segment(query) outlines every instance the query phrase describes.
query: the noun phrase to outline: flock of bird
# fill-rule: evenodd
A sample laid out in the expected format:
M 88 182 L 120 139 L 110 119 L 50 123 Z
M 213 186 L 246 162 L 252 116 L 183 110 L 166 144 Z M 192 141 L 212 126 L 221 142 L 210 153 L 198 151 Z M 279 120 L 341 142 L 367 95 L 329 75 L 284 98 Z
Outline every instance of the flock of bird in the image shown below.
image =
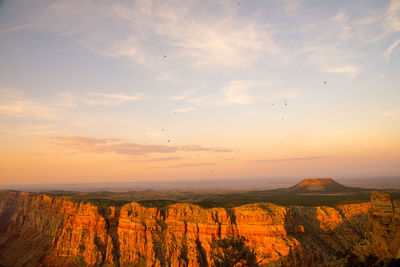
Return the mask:
M 287 106 L 287 99 L 284 99 L 283 105 L 286 106 Z M 323 83 L 326 87 L 327 84 L 327 81 L 323 81 Z M 169 139 L 167 139 L 167 143 L 169 143 L 172 141 Z M 162 133 L 165 133 L 165 129 L 162 129 Z M 286 119 L 282 117 L 281 119 L 282 121 Z M 281 140 L 281 144 L 285 143 L 283 142 L 285 141 Z M 167 58 L 167 55 L 162 56 L 165 58 Z M 209 170 L 210 173 L 214 171 L 213 170 Z M 236 3 L 240 6 L 240 2 Z M 274 106 L 275 104 L 273 103 L 270 105 Z M 176 114 L 176 111 L 174 111 L 174 114 Z M 195 155 L 198 157 L 199 155 L 200 154 Z

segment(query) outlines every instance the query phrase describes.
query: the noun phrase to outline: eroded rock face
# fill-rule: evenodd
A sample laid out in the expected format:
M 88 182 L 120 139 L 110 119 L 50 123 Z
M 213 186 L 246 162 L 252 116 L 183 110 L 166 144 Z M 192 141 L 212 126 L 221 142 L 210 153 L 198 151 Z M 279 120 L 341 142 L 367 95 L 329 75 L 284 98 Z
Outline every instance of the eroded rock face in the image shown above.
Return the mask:
M 74 203 L 61 198 L 52 198 L 46 195 L 36 196 L 31 196 L 25 193 L 13 194 L 1 194 L 0 203 L 14 200 L 17 204 L 7 223 L 3 221 L 0 242 L 0 263 L 12 266 L 20 266 L 28 264 L 33 266 L 41 264 L 46 265 L 67 265 L 84 263 L 90 265 L 101 264 L 107 262 L 111 263 L 115 261 L 112 256 L 113 246 L 108 233 L 108 226 L 106 220 L 99 212 L 98 208 L 89 204 Z
M 370 254 L 376 255 L 379 259 L 392 258 L 400 258 L 400 201 L 392 199 L 391 193 L 374 191 L 371 195 L 371 206 L 369 213 L 370 228 L 366 235 L 366 238 L 355 247 L 354 253 L 362 257 L 368 256 Z
M 114 207 L 100 208 L 90 204 L 74 203 L 63 197 L 54 198 L 45 195 L 35 196 L 24 193 L 2 191 L 0 197 L 0 265 L 11 266 L 23 266 L 27 264 L 34 266 L 82 266 L 86 265 L 121 266 L 208 266 L 210 262 L 210 244 L 216 239 L 234 234 L 246 236 L 249 245 L 255 249 L 259 261 L 266 266 L 331 266 L 335 266 L 346 251 L 362 238 L 368 227 L 368 213 L 369 203 L 328 207 L 284 207 L 268 203 L 253 204 L 229 209 L 219 208 L 205 209 L 189 204 L 174 204 L 165 209 L 145 208 L 136 203 L 130 203 L 118 208 Z

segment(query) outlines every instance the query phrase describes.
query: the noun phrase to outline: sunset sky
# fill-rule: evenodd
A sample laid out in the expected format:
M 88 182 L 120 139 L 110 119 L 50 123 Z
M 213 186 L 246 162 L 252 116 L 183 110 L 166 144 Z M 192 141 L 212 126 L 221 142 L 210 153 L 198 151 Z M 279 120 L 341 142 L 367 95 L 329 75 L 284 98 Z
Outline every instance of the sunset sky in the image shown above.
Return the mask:
M 171 180 L 215 179 L 219 178 L 360 177 L 400 176 L 400 1 L 304 1 L 300 0 L 196 1 L 88 1 L 11 1 L 0 1 L 0 185 L 19 184 Z

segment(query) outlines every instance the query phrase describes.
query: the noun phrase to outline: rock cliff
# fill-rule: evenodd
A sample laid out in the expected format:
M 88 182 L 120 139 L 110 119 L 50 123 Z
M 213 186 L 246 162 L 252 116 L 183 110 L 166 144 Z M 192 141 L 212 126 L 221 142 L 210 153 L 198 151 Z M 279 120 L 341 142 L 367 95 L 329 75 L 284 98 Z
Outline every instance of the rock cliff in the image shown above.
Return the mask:
M 371 206 L 368 213 L 370 226 L 366 233 L 366 238 L 354 247 L 354 253 L 362 258 L 364 258 L 371 254 L 375 255 L 382 260 L 386 258 L 400 258 L 400 201 L 397 199 L 392 199 L 391 193 L 375 191 L 371 193 Z
M 100 207 L 87 203 L 75 203 L 66 197 L 50 197 L 46 195 L 33 195 L 21 192 L 1 191 L 0 196 L 0 266 L 164 266 L 208 266 L 210 262 L 210 245 L 214 240 L 237 233 L 248 238 L 248 245 L 254 248 L 261 265 L 270 266 L 337 266 L 346 252 L 363 237 L 368 228 L 368 215 L 369 203 L 345 205 L 334 207 L 285 207 L 267 203 L 251 204 L 229 209 L 221 208 L 204 209 L 192 204 L 175 204 L 163 209 L 141 207 L 138 203 L 130 203 L 120 207 Z M 374 216 L 372 210 L 369 217 Z

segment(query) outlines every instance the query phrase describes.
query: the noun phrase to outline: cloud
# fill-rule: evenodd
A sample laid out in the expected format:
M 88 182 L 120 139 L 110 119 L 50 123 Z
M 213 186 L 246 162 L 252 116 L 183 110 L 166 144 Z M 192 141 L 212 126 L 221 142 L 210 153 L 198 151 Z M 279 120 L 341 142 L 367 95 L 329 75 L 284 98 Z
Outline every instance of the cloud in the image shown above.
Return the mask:
M 143 155 L 155 153 L 173 153 L 181 151 L 199 151 L 220 152 L 221 149 L 209 148 L 198 145 L 191 144 L 191 145 L 174 146 L 166 145 L 144 144 L 131 143 L 118 138 L 99 138 L 79 136 L 43 136 L 33 139 L 34 143 L 43 144 L 56 149 L 63 149 L 70 150 L 81 153 L 94 153 L 99 154 L 108 153 L 112 153 L 124 155 Z M 230 152 L 227 148 L 224 152 Z
M 201 106 L 208 104 L 210 104 L 213 97 L 214 96 L 208 95 L 203 95 L 205 96 L 201 96 L 190 98 L 188 98 L 187 101 L 188 102 L 194 105 Z
M 112 93 L 90 92 L 73 92 L 67 91 L 60 94 L 61 97 L 65 104 L 73 106 L 79 104 L 91 106 L 114 106 L 125 103 L 137 101 L 143 99 L 142 93 L 138 93 L 133 95 L 128 95 L 120 93 Z
M 58 1 L 53 3 L 37 5 L 31 4 L 32 12 L 27 13 L 25 17 L 20 19 L 25 22 L 2 30 L 4 32 L 16 31 L 22 29 L 35 29 L 51 32 L 71 39 L 86 48 L 100 55 L 110 58 L 122 58 L 156 69 L 160 69 L 160 60 L 167 56 L 166 65 L 169 60 L 178 61 L 183 65 L 193 67 L 201 67 L 205 66 L 242 68 L 260 60 L 261 55 L 279 58 L 282 50 L 273 37 L 274 32 L 269 25 L 262 23 L 253 15 L 244 16 L 239 14 L 237 6 L 228 4 L 223 1 L 210 2 L 198 1 L 178 1 L 140 0 L 132 2 L 113 2 L 106 5 L 98 2 L 88 0 L 78 3 L 67 1 Z M 152 46 L 155 42 L 160 45 Z
M 174 112 L 181 113 L 192 111 L 196 110 L 198 108 L 194 107 L 184 107 L 186 108 L 181 108 L 173 110 Z
M 302 57 L 306 57 L 306 64 L 314 67 L 321 72 L 342 74 L 352 78 L 357 76 L 362 71 L 358 64 L 360 58 L 366 58 L 365 49 L 358 49 L 375 38 L 383 29 L 375 29 L 377 22 L 382 20 L 382 16 L 374 13 L 370 15 L 370 10 L 360 18 L 359 16 L 355 16 L 347 10 L 340 9 L 330 17 L 314 20 L 298 28 L 297 31 L 302 33 L 305 36 L 303 41 L 299 41 L 297 45 L 298 48 L 297 59 L 301 59 Z
M 305 157 L 291 158 L 273 159 L 269 159 L 255 160 L 255 162 L 263 163 L 274 162 L 279 162 L 296 161 L 304 161 L 315 160 L 327 158 L 330 156 L 322 155 L 324 156 L 311 156 Z
M 113 153 L 127 155 L 142 155 L 152 153 L 172 153 L 177 151 L 177 148 L 173 146 L 161 145 L 146 145 L 127 142 L 117 138 L 98 138 L 78 136 L 42 136 L 33 140 L 37 143 L 49 145 L 56 148 L 70 149 L 76 152 L 87 153 L 95 153 L 99 154 L 106 153 Z
M 6 34 L 10 33 L 15 32 L 29 28 L 31 25 L 28 23 L 24 24 L 20 24 L 11 26 L 1 29 L 0 30 L 0 36 L 4 34 Z M 1 2 L 0 4 L 1 6 Z
M 349 65 L 344 66 L 336 67 L 324 70 L 324 72 L 331 73 L 345 74 L 346 75 L 353 78 L 357 76 L 359 73 L 359 71 L 357 67 Z
M 232 152 L 232 150 L 228 149 L 214 149 L 213 152 L 218 153 L 223 153 Z
M 180 150 L 185 151 L 209 151 L 217 153 L 230 152 L 232 152 L 233 151 L 229 149 L 211 148 L 203 147 L 198 145 L 192 144 L 187 144 L 189 145 L 184 145 L 180 147 Z
M 134 95 L 129 95 L 118 93 L 83 92 L 72 92 L 68 91 L 61 93 L 56 97 L 47 102 L 37 100 L 29 96 L 22 91 L 1 88 L 0 91 L 0 115 L 12 117 L 27 117 L 31 118 L 52 120 L 53 119 L 60 119 L 68 110 L 77 106 L 77 105 L 100 106 L 115 106 L 120 104 L 134 102 L 143 99 L 142 94 L 138 93 Z
M 358 56 L 356 53 L 347 52 L 347 51 L 343 49 L 337 44 L 336 45 L 332 39 L 327 43 L 322 43 L 317 46 L 309 46 L 304 48 L 300 50 L 300 53 L 306 56 L 308 60 L 308 64 L 316 67 L 319 71 L 327 73 L 333 73 L 342 74 L 346 75 L 350 77 L 354 77 L 358 75 L 359 71 L 358 67 L 348 62 L 352 59 Z
M 336 42 L 340 42 L 345 41 L 351 38 L 352 30 L 353 30 L 349 22 L 349 16 L 346 12 L 342 11 L 339 11 L 332 19 L 336 29 L 334 33 L 336 38 Z
M 43 104 L 26 96 L 23 92 L 15 90 L 9 89 L 0 89 L 0 96 L 1 94 L 0 103 L 0 115 L 12 117 L 25 117 L 41 119 L 54 119 L 60 116 L 63 110 L 59 108 L 49 105 Z
M 283 2 L 283 6 L 286 12 L 291 13 L 295 12 L 300 6 L 301 4 L 301 0 L 284 0 Z
M 185 91 L 178 95 L 174 96 L 173 95 L 170 99 L 174 101 L 180 101 L 185 99 L 189 96 L 196 92 L 196 89 L 192 89 Z
M 387 11 L 386 18 L 385 22 L 386 30 L 390 32 L 399 32 L 400 30 L 400 1 L 396 0 L 392 0 Z
M 280 91 L 277 91 L 270 94 L 270 96 L 266 97 L 264 100 L 269 102 L 281 100 L 285 99 L 291 99 L 299 97 L 301 94 L 301 92 L 297 90 L 284 90 Z
M 387 49 L 384 53 L 384 58 L 389 61 L 390 60 L 393 49 L 395 49 L 400 43 L 400 39 L 398 40 L 397 40 L 388 48 Z
M 174 165 L 166 166 L 167 168 L 171 168 L 188 167 L 195 167 L 210 166 L 214 166 L 218 164 L 214 163 L 211 163 L 205 162 L 207 163 L 194 163 L 178 164 Z
M 400 113 L 400 109 L 395 109 L 388 111 L 381 114 L 382 116 L 387 117 L 395 115 Z
M 295 90 L 289 90 L 272 92 L 268 97 L 263 96 L 266 87 L 269 86 L 267 82 L 251 80 L 233 80 L 223 84 L 220 91 L 216 91 L 214 94 L 200 95 L 193 95 L 195 91 L 187 91 L 173 98 L 176 100 L 178 99 L 186 102 L 189 106 L 173 110 L 176 112 L 186 112 L 194 110 L 200 107 L 207 107 L 226 106 L 234 104 L 241 105 L 245 105 L 250 104 L 258 100 L 271 101 L 286 98 L 284 99 L 298 97 L 299 92 Z
M 265 84 L 258 82 L 254 81 L 238 80 L 234 80 L 236 81 L 231 81 L 226 87 L 222 88 L 222 90 L 226 97 L 228 102 L 229 102 L 237 104 L 249 104 L 254 101 L 255 97 L 256 96 L 252 94 L 251 90 L 257 87 L 264 85 Z
M 160 157 L 156 158 L 152 158 L 133 160 L 127 160 L 124 162 L 141 162 L 145 163 L 156 162 L 173 161 L 181 160 L 184 158 L 180 157 Z
M 272 66 L 286 66 L 302 62 L 315 66 L 323 72 L 332 72 L 344 74 L 353 78 L 360 72 L 360 68 L 353 61 L 363 50 L 359 46 L 381 33 L 384 20 L 394 30 L 399 29 L 399 1 L 391 1 L 389 8 L 360 10 L 360 15 L 354 15 L 351 8 L 329 9 L 334 11 L 334 15 L 324 9 L 319 11 L 320 5 L 309 11 L 318 12 L 311 20 L 304 12 L 296 12 L 295 26 L 290 19 L 261 18 L 262 8 L 243 12 L 243 8 L 226 1 L 177 1 L 143 0 L 128 2 L 113 2 L 106 5 L 97 1 L 87 0 L 77 4 L 72 1 L 58 1 L 50 4 L 32 5 L 33 12 L 25 14 L 27 18 L 20 19 L 22 26 L 12 24 L 9 30 L 17 30 L 21 27 L 51 32 L 73 40 L 99 55 L 113 59 L 123 59 L 134 65 L 141 64 L 152 69 L 158 79 L 176 80 L 189 72 L 188 68 L 199 68 L 215 71 L 215 68 L 240 68 Z M 285 0 L 274 4 L 290 13 L 299 10 L 302 0 Z M 244 94 L 229 100 L 238 103 L 251 103 L 251 98 Z M 179 95 L 170 99 L 178 102 L 189 95 Z

